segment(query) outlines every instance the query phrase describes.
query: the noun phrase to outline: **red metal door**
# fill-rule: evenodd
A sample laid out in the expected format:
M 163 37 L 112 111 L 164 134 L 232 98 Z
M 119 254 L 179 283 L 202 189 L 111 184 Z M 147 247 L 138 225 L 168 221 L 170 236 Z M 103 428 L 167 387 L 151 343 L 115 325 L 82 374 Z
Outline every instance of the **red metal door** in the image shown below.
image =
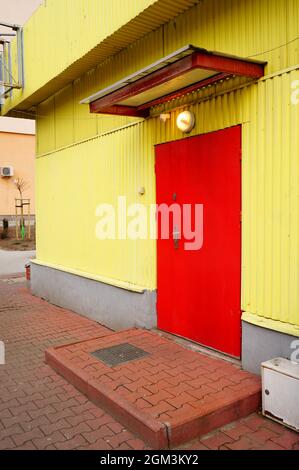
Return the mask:
M 170 216 L 169 239 L 162 239 L 162 216 L 158 214 L 158 298 L 157 302 L 158 328 L 176 334 L 236 357 L 240 357 L 241 333 L 240 286 L 241 270 L 241 127 L 237 126 L 229 129 L 156 146 L 156 164 L 157 204 L 170 206 L 178 203 L 182 214 L 186 203 L 192 206 L 192 227 L 195 228 L 195 204 L 203 204 L 203 244 L 200 250 L 186 250 L 186 240 L 184 236 L 182 215 Z

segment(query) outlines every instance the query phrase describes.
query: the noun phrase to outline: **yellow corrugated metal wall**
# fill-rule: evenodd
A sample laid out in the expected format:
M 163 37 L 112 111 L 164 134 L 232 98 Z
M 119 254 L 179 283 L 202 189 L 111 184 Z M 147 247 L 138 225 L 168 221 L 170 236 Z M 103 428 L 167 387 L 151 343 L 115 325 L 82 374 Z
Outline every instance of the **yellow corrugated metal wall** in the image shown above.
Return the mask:
M 24 27 L 24 54 L 26 62 L 31 67 L 25 67 L 25 80 L 26 88 L 15 93 L 13 101 L 20 101 L 24 99 L 24 95 L 29 96 L 40 87 L 68 68 L 72 63 L 85 55 L 98 44 L 145 9 L 154 3 L 154 0 L 111 0 L 107 1 L 91 0 L 46 0 L 35 12 Z M 14 47 L 13 75 L 17 77 L 17 69 L 16 48 Z M 105 17 L 105 21 L 100 20 Z
M 24 55 L 26 63 L 25 72 L 25 86 L 20 90 L 15 90 L 12 99 L 6 99 L 4 106 L 4 114 L 18 105 L 20 109 L 26 109 L 40 102 L 61 89 L 101 62 L 125 48 L 142 37 L 202 0 L 49 0 L 43 2 L 24 26 Z M 12 65 L 12 75 L 16 78 L 18 74 L 17 59 L 17 42 L 13 40 L 12 45 L 13 60 Z
M 72 141 L 76 142 L 132 121 L 133 119 L 104 116 L 98 118 L 91 116 L 87 105 L 80 105 L 79 101 L 112 83 L 187 44 L 191 43 L 208 49 L 267 61 L 266 74 L 272 74 L 299 63 L 299 39 L 297 38 L 299 29 L 299 9 L 298 0 L 204 0 L 197 5 L 168 23 L 99 65 L 96 69 L 90 71 L 72 84 L 73 92 L 70 98 L 75 111 L 73 127 L 76 129 Z M 44 153 L 50 145 L 41 138 L 38 153 Z M 65 105 L 64 109 L 65 121 L 73 119 L 72 114 Z M 55 95 L 55 100 L 60 108 L 61 92 Z M 97 127 L 93 121 L 97 119 Z M 39 109 L 38 114 L 43 115 Z M 56 145 L 52 149 L 60 147 Z
M 156 117 L 116 131 L 115 128 L 129 124 L 134 119 L 90 115 L 88 108 L 77 104 L 80 99 L 132 72 L 187 43 L 193 43 L 207 48 L 244 56 L 254 56 L 268 61 L 266 73 L 270 75 L 256 84 L 225 93 L 229 83 L 189 95 L 166 106 L 170 109 L 186 105 L 195 111 L 196 125 L 191 136 L 242 123 L 243 178 L 242 307 L 248 318 L 252 315 L 267 318 L 281 323 L 299 326 L 299 132 L 299 105 L 291 104 L 292 82 L 299 79 L 299 43 L 298 39 L 299 9 L 298 0 L 205 0 L 200 4 L 111 59 L 38 107 L 38 181 L 37 188 L 38 210 L 38 259 L 42 262 L 141 287 L 156 288 L 156 254 L 154 241 L 123 242 L 98 242 L 94 235 L 96 205 L 102 202 L 115 202 L 118 195 L 127 195 L 129 201 L 139 202 L 138 190 L 141 185 L 147 189 L 143 201 L 148 205 L 155 202 L 154 145 L 183 137 L 174 124 L 178 109 L 171 112 L 171 120 L 164 124 Z M 96 134 L 101 134 L 86 142 L 78 143 Z M 299 330 L 293 326 L 290 331 L 299 335 Z M 208 98 L 215 91 L 219 96 Z
M 141 125 L 127 128 L 126 132 L 120 131 L 111 133 L 102 138 L 92 139 L 84 143 L 73 146 L 37 160 L 38 228 L 37 258 L 45 263 L 57 265 L 119 281 L 150 289 L 155 288 L 155 242 L 146 240 L 119 240 L 98 240 L 95 233 L 97 220 L 96 209 L 100 203 L 117 205 L 119 195 L 127 197 L 127 204 L 141 202 L 148 205 L 155 199 L 154 186 L 154 158 L 151 139 L 149 138 L 147 126 Z M 146 188 L 146 195 L 138 198 L 138 190 L 143 184 Z
M 244 212 L 243 243 L 243 308 L 248 312 L 289 323 L 299 325 L 299 300 L 298 296 L 299 276 L 299 206 L 299 186 L 299 137 L 297 132 L 299 121 L 299 106 L 291 103 L 291 83 L 299 78 L 299 70 L 260 83 L 252 91 L 252 96 L 248 104 L 251 119 L 246 128 L 243 145 L 245 157 L 243 164 L 243 208 Z

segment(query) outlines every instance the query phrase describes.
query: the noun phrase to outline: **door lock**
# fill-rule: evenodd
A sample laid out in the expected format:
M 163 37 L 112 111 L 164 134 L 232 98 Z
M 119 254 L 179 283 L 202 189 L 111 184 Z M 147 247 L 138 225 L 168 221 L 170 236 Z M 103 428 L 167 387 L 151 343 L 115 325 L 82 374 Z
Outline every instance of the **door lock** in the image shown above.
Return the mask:
M 179 248 L 180 232 L 177 226 L 174 226 L 173 234 L 174 248 L 177 249 Z

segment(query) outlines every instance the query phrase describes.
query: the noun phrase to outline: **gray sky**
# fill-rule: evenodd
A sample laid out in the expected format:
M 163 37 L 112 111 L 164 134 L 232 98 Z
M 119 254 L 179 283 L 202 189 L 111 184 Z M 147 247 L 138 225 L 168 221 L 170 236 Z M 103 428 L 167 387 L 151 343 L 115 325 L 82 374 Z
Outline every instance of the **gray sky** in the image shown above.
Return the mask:
M 43 0 L 0 0 L 0 20 L 9 23 L 24 24 L 40 4 L 43 3 Z

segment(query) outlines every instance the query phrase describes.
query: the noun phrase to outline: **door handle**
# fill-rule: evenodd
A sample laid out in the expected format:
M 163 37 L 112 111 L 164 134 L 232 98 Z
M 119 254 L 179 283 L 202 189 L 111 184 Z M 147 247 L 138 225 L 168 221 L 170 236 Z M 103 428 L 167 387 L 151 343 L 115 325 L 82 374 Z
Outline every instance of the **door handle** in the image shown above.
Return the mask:
M 181 231 L 179 231 L 177 226 L 174 226 L 173 234 L 174 248 L 177 249 L 179 248 L 180 232 Z

